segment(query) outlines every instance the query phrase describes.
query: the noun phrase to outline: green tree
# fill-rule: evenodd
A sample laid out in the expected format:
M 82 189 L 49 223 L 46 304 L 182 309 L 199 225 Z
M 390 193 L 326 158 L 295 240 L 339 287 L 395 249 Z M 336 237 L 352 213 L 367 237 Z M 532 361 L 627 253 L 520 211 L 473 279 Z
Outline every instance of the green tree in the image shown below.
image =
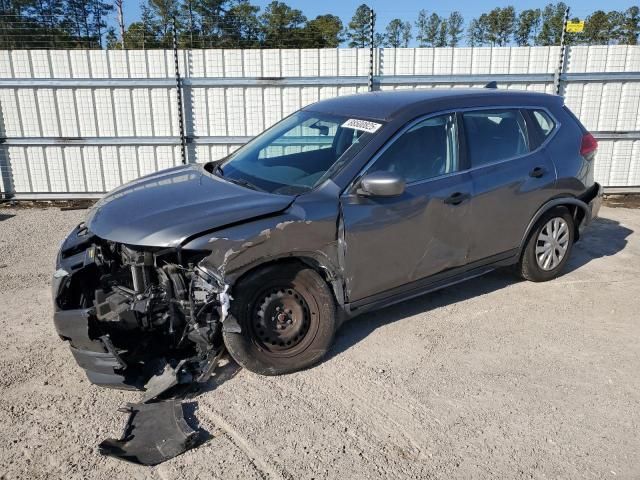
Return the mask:
M 343 24 L 339 17 L 329 14 L 317 16 L 315 19 L 309 21 L 305 27 L 305 36 L 307 40 L 308 47 L 313 48 L 337 48 L 344 39 L 342 36 L 343 30 Z
M 581 37 L 589 44 L 608 44 L 609 42 L 610 29 L 609 18 L 606 12 L 601 10 L 597 10 L 587 17 L 585 21 L 585 27 Z
M 284 3 L 274 0 L 266 8 L 263 14 L 259 17 L 262 28 L 263 38 L 263 46 L 270 48 L 291 48 L 299 45 L 304 39 L 303 28 L 307 20 L 300 10 L 293 9 Z
M 438 47 L 446 47 L 447 43 L 448 27 L 446 19 L 441 19 L 440 25 L 439 27 L 438 34 L 435 46 Z
M 427 45 L 433 47 L 437 44 L 440 31 L 441 30 L 440 25 L 442 22 L 442 18 L 438 15 L 436 13 L 432 13 L 427 21 L 426 36 L 425 35 Z
M 94 30 L 94 35 L 97 39 L 98 45 L 101 49 L 103 45 L 102 40 L 103 34 L 107 28 L 107 17 L 114 9 L 114 4 L 101 0 L 92 0 L 90 4 L 91 11 Z
M 195 30 L 194 35 L 198 36 L 198 43 L 204 47 L 225 46 L 225 43 L 233 45 L 232 41 L 228 39 L 222 39 L 228 34 L 227 29 L 231 30 L 229 36 L 233 37 L 235 24 L 227 15 L 232 8 L 230 5 L 230 0 L 183 0 L 182 15 L 182 21 L 189 29 L 192 24 Z M 243 4 L 244 2 L 239 2 L 234 5 L 238 8 L 234 11 L 239 15 L 246 13 L 246 8 Z M 192 36 L 189 35 L 189 42 Z
M 386 40 L 385 35 L 377 31 L 374 35 L 374 39 L 373 44 L 374 48 L 384 47 Z
M 385 38 L 386 39 L 385 46 L 395 48 L 401 47 L 401 40 L 402 20 L 395 18 L 397 19 L 392 19 L 386 27 Z
M 125 31 L 124 41 L 126 48 L 139 49 L 158 48 L 162 46 L 162 42 L 160 39 L 160 34 L 158 25 L 149 6 L 147 5 L 142 5 L 141 10 L 141 16 L 140 21 L 131 23 Z M 111 48 L 117 48 L 112 46 Z
M 621 43 L 631 45 L 637 45 L 640 32 L 640 8 L 637 6 L 633 6 L 625 11 L 624 18 L 621 30 L 620 41 Z
M 611 11 L 607 13 L 608 26 L 608 30 L 607 34 L 609 43 L 622 43 L 624 36 L 624 30 L 625 16 L 623 12 L 615 11 Z
M 73 33 L 71 21 L 65 19 L 66 4 L 58 0 L 16 0 L 9 2 L 4 2 L 9 4 L 2 7 L 9 16 L 0 20 L 7 23 L 3 25 L 3 38 L 6 48 L 40 48 L 45 47 L 72 48 L 76 45 L 73 39 Z
M 170 48 L 172 44 L 173 23 L 180 13 L 180 5 L 179 0 L 148 0 L 148 5 L 154 21 L 157 26 L 159 34 L 161 46 L 166 48 Z
M 487 16 L 488 27 L 487 32 L 487 38 L 491 45 L 504 46 L 508 44 L 510 39 L 514 32 L 515 28 L 515 9 L 511 6 L 502 8 L 498 7 L 491 10 Z
M 428 47 L 427 37 L 428 15 L 426 9 L 421 9 L 418 14 L 417 19 L 415 23 L 416 31 L 416 38 L 419 47 Z
M 564 22 L 564 19 L 567 6 L 563 1 L 555 4 L 549 4 L 543 9 L 541 17 L 542 24 L 539 33 L 536 38 L 536 44 L 545 46 L 556 45 L 560 45 Z
M 464 20 L 462 15 L 459 11 L 455 11 L 451 13 L 446 21 L 447 26 L 448 44 L 449 46 L 453 47 L 457 47 L 462 37 Z
M 356 10 L 350 22 L 349 22 L 346 34 L 349 41 L 349 47 L 356 47 L 363 48 L 368 46 L 370 37 L 370 8 L 365 4 L 361 4 Z
M 473 19 L 469 25 L 467 32 L 467 36 L 469 44 L 472 47 L 481 46 L 485 45 L 487 36 L 487 27 L 486 14 L 482 14 L 479 18 Z
M 518 46 L 527 46 L 531 45 L 531 41 L 537 36 L 540 27 L 541 15 L 540 9 L 528 9 L 523 11 L 518 15 L 517 26 L 514 33 L 514 39 Z
M 121 39 L 116 34 L 115 28 L 109 27 L 106 33 L 106 46 L 108 50 L 115 49 L 122 49 L 122 39 L 124 36 L 123 34 Z
M 260 22 L 258 17 L 259 7 L 250 4 L 248 0 L 242 0 L 230 8 L 225 15 L 224 20 L 224 35 L 223 44 L 231 45 L 236 48 L 250 48 L 260 46 L 262 32 Z

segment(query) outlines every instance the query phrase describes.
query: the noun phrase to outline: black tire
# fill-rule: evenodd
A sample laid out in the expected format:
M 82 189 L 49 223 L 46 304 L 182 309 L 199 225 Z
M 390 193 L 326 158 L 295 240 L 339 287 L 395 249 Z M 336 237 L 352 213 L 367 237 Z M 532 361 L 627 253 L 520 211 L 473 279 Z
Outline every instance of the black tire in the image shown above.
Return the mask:
M 331 346 L 337 324 L 334 299 L 328 285 L 318 273 L 311 269 L 295 263 L 273 264 L 254 272 L 235 286 L 231 310 L 241 327 L 241 333 L 224 332 L 223 337 L 227 349 L 236 362 L 250 371 L 263 375 L 279 375 L 293 372 L 312 366 L 320 360 Z
M 537 282 L 552 280 L 560 275 L 570 256 L 575 238 L 575 228 L 573 218 L 569 210 L 564 206 L 555 207 L 544 213 L 536 223 L 529 236 L 524 250 L 519 263 L 517 267 L 519 275 L 526 280 Z M 545 269 L 540 265 L 536 256 L 536 247 L 545 243 L 538 238 L 546 225 L 553 219 L 560 219 L 567 223 L 568 231 L 568 242 L 565 253 L 557 264 L 553 268 Z M 557 255 L 560 250 L 553 247 Z

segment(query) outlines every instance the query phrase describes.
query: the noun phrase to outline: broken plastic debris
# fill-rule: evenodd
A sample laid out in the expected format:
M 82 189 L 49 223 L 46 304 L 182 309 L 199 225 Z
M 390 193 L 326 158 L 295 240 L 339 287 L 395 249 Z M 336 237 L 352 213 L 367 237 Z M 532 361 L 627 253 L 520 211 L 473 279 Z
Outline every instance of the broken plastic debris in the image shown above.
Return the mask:
M 171 400 L 149 404 L 129 404 L 124 411 L 129 413 L 129 417 L 121 439 L 107 439 L 99 445 L 100 454 L 143 465 L 153 466 L 175 457 L 196 446 L 199 439 L 198 432 L 192 429 L 186 422 L 182 405 L 179 401 Z
M 221 312 L 221 316 L 220 321 L 224 322 L 228 315 L 230 307 L 230 301 L 233 298 L 227 293 L 229 289 L 229 285 L 225 284 L 222 292 L 218 293 L 218 300 L 220 304 Z
M 166 363 L 162 372 L 163 373 L 151 377 L 145 386 L 145 394 L 143 398 L 143 403 L 148 403 L 157 398 L 162 394 L 180 383 L 180 379 L 179 376 L 183 366 L 187 361 L 182 359 L 174 369 L 170 364 Z

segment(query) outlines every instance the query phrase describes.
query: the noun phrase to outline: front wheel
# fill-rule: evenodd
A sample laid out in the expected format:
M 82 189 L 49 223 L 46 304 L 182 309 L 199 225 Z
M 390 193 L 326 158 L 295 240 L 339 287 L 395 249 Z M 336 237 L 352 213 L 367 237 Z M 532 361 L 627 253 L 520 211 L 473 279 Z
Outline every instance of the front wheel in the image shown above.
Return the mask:
M 525 279 L 538 282 L 550 280 L 559 276 L 567 262 L 573 247 L 575 231 L 573 218 L 566 207 L 556 207 L 543 214 L 534 227 L 528 239 L 518 267 L 520 275 Z
M 232 311 L 241 327 L 241 333 L 224 332 L 224 341 L 228 351 L 237 363 L 253 372 L 264 375 L 278 375 L 292 372 L 306 368 L 318 362 L 331 346 L 336 326 L 335 305 L 330 289 L 322 277 L 314 270 L 295 264 L 270 265 L 253 273 L 236 285 Z

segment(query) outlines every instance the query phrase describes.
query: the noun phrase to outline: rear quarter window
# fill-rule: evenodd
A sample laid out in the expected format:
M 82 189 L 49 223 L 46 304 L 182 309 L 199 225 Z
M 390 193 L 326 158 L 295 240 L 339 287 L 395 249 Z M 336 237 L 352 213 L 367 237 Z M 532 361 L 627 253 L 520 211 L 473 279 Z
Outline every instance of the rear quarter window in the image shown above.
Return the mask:
M 539 147 L 554 131 L 556 127 L 556 121 L 544 110 L 531 109 L 526 111 L 525 115 L 529 118 L 528 125 L 529 123 L 529 137 L 531 149 L 533 150 Z
M 539 127 L 541 132 L 545 138 L 550 135 L 555 127 L 555 123 L 551 117 L 545 112 L 540 110 L 534 110 L 532 113 L 534 119 Z

